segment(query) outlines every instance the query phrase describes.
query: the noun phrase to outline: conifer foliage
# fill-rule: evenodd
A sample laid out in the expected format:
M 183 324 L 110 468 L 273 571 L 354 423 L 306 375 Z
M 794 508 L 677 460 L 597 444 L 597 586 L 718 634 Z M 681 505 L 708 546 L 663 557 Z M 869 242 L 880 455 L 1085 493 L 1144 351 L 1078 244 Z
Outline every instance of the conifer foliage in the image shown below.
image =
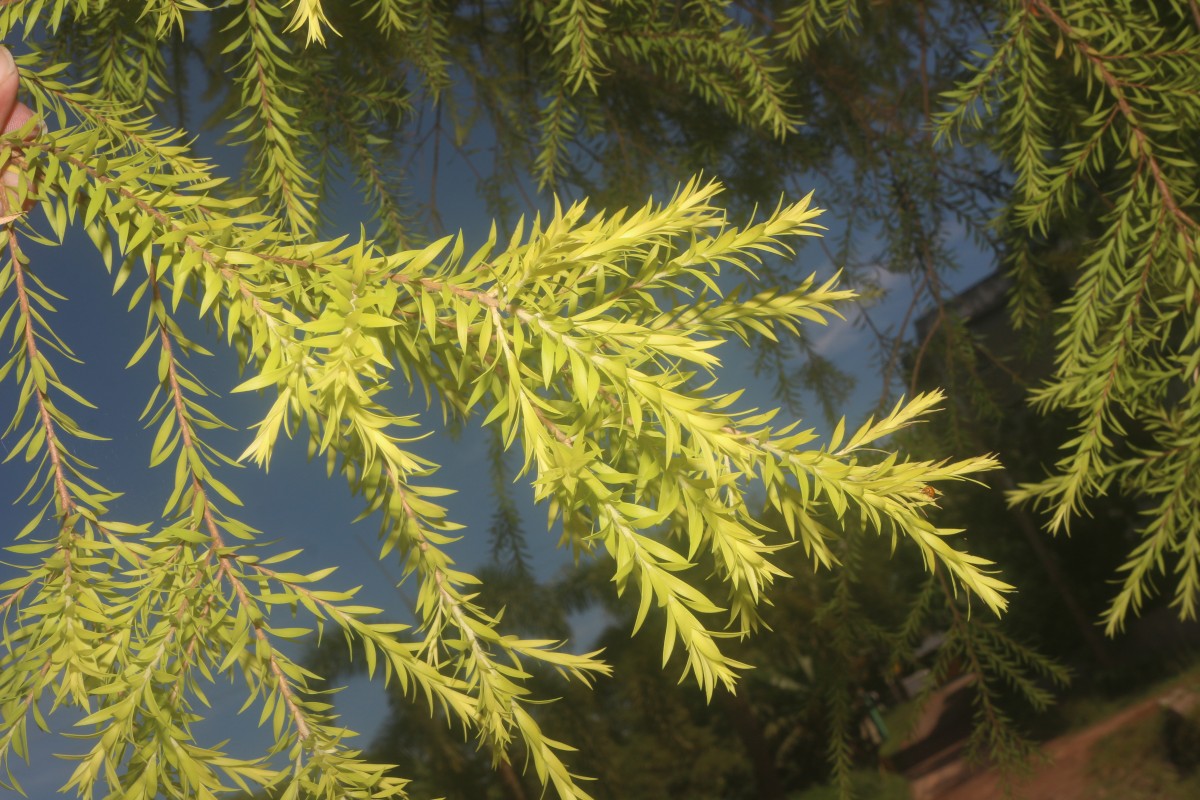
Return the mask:
M 566 751 L 540 728 L 534 704 L 555 695 L 530 679 L 552 670 L 583 686 L 611 671 L 600 653 L 572 655 L 558 642 L 508 633 L 452 557 L 460 532 L 436 469 L 411 443 L 432 432 L 392 405 L 394 387 L 417 389 L 451 426 L 488 426 L 575 556 L 610 568 L 615 591 L 637 599 L 633 627 L 663 632 L 663 652 L 705 694 L 736 685 L 745 668 L 727 640 L 753 631 L 783 574 L 777 549 L 792 543 L 841 588 L 856 576 L 852 531 L 888 535 L 935 571 L 897 636 L 911 642 L 940 596 L 949 610 L 947 658 L 980 675 L 980 743 L 1021 751 L 990 686 L 1007 683 L 1039 707 L 1049 700 L 1031 674 L 1062 675 L 953 597 L 1001 611 L 1007 586 L 938 524 L 936 484 L 967 479 L 995 465 L 989 458 L 924 462 L 886 453 L 891 437 L 935 409 L 940 393 L 917 394 L 857 428 L 840 422 L 826 438 L 780 413 L 750 409 L 716 381 L 724 341 L 739 340 L 770 354 L 855 299 L 836 277 L 780 281 L 800 239 L 820 233 L 820 212 L 803 192 L 734 224 L 714 181 L 685 180 L 671 197 L 604 212 L 578 200 L 513 224 L 508 199 L 530 188 L 591 187 L 610 198 L 672 162 L 699 162 L 768 183 L 793 166 L 854 172 L 838 199 L 849 208 L 871 191 L 888 200 L 863 214 L 883 235 L 891 268 L 918 273 L 959 363 L 941 374 L 987 400 L 970 375 L 978 350 L 946 308 L 938 273 L 953 263 L 940 233 L 950 214 L 1000 253 L 1014 281 L 1013 320 L 1031 327 L 1057 310 L 1055 372 L 1032 396 L 1037 408 L 1070 415 L 1075 427 L 1047 478 L 1020 486 L 1011 499 L 1044 507 L 1056 532 L 1107 492 L 1138 497 L 1146 518 L 1105 621 L 1114 633 L 1152 592 L 1155 573 L 1171 573 L 1179 612 L 1194 617 L 1200 597 L 1200 529 L 1196 517 L 1200 422 L 1197 166 L 1200 5 L 1194 0 L 755 1 L 535 0 L 470 4 L 429 0 L 3 0 L 0 34 L 17 55 L 23 101 L 36 113 L 0 137 L 0 298 L 6 490 L 29 514 L 9 532 L 20 575 L 1 586 L 0 759 L 27 756 L 31 726 L 81 735 L 67 789 L 84 797 L 209 797 L 265 787 L 278 797 L 404 796 L 404 781 L 355 752 L 315 680 L 284 643 L 317 631 L 345 636 L 367 665 L 429 713 L 444 714 L 506 769 L 525 766 L 561 797 L 586 797 Z M 288 546 L 242 522 L 234 466 L 268 467 L 282 437 L 301 438 L 379 525 L 382 558 L 397 560 L 416 594 L 413 628 L 384 620 L 330 570 L 290 572 Z M 70 229 L 89 238 L 96 254 L 70 269 L 105 269 L 147 329 L 128 363 L 154 362 L 157 379 L 128 396 L 154 438 L 146 459 L 170 480 L 159 520 L 122 519 L 114 500 L 136 488 L 85 463 L 106 434 L 79 424 L 89 391 L 63 377 L 97 342 L 66 340 L 57 319 L 71 279 L 56 253 Z M 486 241 L 430 237 L 441 221 L 436 202 L 417 197 L 414 173 L 441 146 L 462 151 L 481 122 L 494 145 L 493 173 L 480 181 L 501 218 Z M 247 708 L 277 739 L 269 754 L 222 753 L 193 733 L 214 681 L 245 684 Z M 356 238 L 328 235 L 329 186 L 352 181 L 371 213 Z M 268 410 L 233 452 L 222 451 L 231 391 L 262 394 Z M 213 355 L 244 370 L 240 385 L 207 388 L 184 357 Z M 885 343 L 884 396 L 897 374 L 902 333 Z M 213 123 L 225 137 L 206 159 L 196 152 L 195 135 Z M 845 783 L 844 718 L 830 751 Z M 852 594 L 839 588 L 829 607 L 849 616 Z M 850 99 L 823 97 L 809 83 L 846 89 Z
M 1014 319 L 1021 325 L 1046 308 L 1045 276 L 1038 272 L 1037 245 L 1085 218 L 1071 293 L 1058 309 L 1054 375 L 1031 395 L 1041 411 L 1064 410 L 1074 418 L 1073 435 L 1062 445 L 1062 455 L 1044 480 L 1023 485 L 1011 499 L 1048 509 L 1050 531 L 1061 532 L 1097 498 L 1111 492 L 1139 498 L 1145 515 L 1139 542 L 1121 568 L 1120 588 L 1104 616 L 1109 634 L 1116 632 L 1153 592 L 1155 574 L 1173 575 L 1174 601 L 1182 617 L 1195 619 L 1200 601 L 1200 521 L 1193 499 L 1200 488 L 1200 349 L 1200 199 L 1197 176 L 1200 93 L 1196 90 L 1200 55 L 1200 4 L 1192 0 L 1139 3 L 1025 1 L 1013 8 L 991 40 L 991 53 L 972 64 L 970 77 L 947 98 L 954 104 L 939 120 L 939 131 L 947 135 L 996 114 L 1003 120 L 988 141 L 1010 164 L 1016 178 L 1007 211 L 1011 248 L 1007 259 L 1020 289 L 1014 296 Z
M 600 653 L 573 655 L 557 642 L 505 634 L 450 555 L 460 534 L 433 465 L 409 446 L 427 431 L 388 405 L 392 386 L 415 386 L 451 420 L 493 427 L 578 558 L 608 560 L 616 590 L 639 598 L 635 629 L 651 614 L 664 623 L 663 658 L 682 652 L 685 678 L 707 693 L 735 685 L 746 665 L 726 655 L 723 641 L 758 628 L 760 608 L 783 575 L 771 555 L 794 539 L 816 566 L 835 569 L 838 533 L 819 519 L 851 519 L 919 554 L 985 608 L 1001 611 L 1007 586 L 937 526 L 933 485 L 965 479 L 994 465 L 987 457 L 931 462 L 878 453 L 886 439 L 935 409 L 941 394 L 920 394 L 856 428 L 839 423 L 826 439 L 713 386 L 723 340 L 789 336 L 801 325 L 821 324 L 854 296 L 831 279 L 756 287 L 754 265 L 788 258 L 798 238 L 817 234 L 819 212 L 807 196 L 735 225 L 716 203 L 721 187 L 697 178 L 665 200 L 611 213 L 571 203 L 477 244 L 455 235 L 414 246 L 397 154 L 421 96 L 449 104 L 458 85 L 499 75 L 535 86 L 540 113 L 530 122 L 516 102 L 507 111 L 541 133 L 534 165 L 544 182 L 558 174 L 563 137 L 587 119 L 614 61 L 634 62 L 742 123 L 781 136 L 796 125 L 767 44 L 719 3 L 524 2 L 496 7 L 401 1 L 235 0 L 215 7 L 193 0 L 27 0 L 0 9 L 0 34 L 16 48 L 25 101 L 42 121 L 4 135 L 0 160 L 17 178 L 5 192 L 0 330 L 9 348 L 0 375 L 15 410 L 5 429 L 26 484 L 13 493 L 31 512 L 9 549 L 23 572 L 3 585 L 4 650 L 0 657 L 0 759 L 28 756 L 30 727 L 75 733 L 77 764 L 64 789 L 82 796 L 209 798 L 267 786 L 276 797 L 402 797 L 405 781 L 360 758 L 313 679 L 283 644 L 316 630 L 348 638 L 372 672 L 451 720 L 500 762 L 526 766 L 561 798 L 588 797 L 560 743 L 541 731 L 530 706 L 545 699 L 528 680 L 543 665 L 584 684 L 610 672 Z M 155 362 L 157 381 L 129 392 L 154 438 L 148 463 L 172 476 L 161 520 L 122 520 L 109 507 L 128 487 L 79 458 L 80 443 L 104 436 L 76 422 L 89 392 L 60 378 L 62 364 L 87 357 L 94 342 L 67 342 L 55 332 L 55 310 L 70 281 L 53 259 L 69 228 L 84 232 L 96 248 L 88 269 L 107 269 L 147 328 L 128 363 Z M 288 547 L 239 520 L 234 464 L 268 466 L 281 436 L 303 438 L 379 522 L 383 558 L 397 559 L 416 592 L 415 628 L 384 621 L 331 572 L 290 572 Z M 170 124 L 173 107 L 186 120 L 193 53 L 219 76 L 217 118 L 231 117 L 229 157 L 246 157 L 242 178 L 230 183 L 191 150 L 192 133 Z M 236 453 L 212 443 L 225 401 L 187 368 L 184 355 L 237 359 L 246 376 L 231 392 L 262 392 L 270 406 Z M 246 685 L 245 706 L 277 740 L 267 754 L 225 753 L 193 733 L 216 680 Z M 377 236 L 322 238 L 324 178 L 350 173 L 375 209 Z M 773 535 L 756 521 L 752 491 L 783 519 L 788 534 Z M 199 314 L 215 335 L 201 342 L 182 318 Z

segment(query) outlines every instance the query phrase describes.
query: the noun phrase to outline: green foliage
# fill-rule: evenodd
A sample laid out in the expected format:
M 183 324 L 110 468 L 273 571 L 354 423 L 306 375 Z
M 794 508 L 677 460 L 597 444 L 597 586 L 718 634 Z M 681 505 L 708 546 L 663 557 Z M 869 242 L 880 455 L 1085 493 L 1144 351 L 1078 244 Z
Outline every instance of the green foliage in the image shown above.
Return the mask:
M 549 734 L 580 746 L 573 760 L 581 772 L 603 776 L 589 791 L 597 798 L 639 800 L 675 797 L 740 799 L 789 797 L 806 787 L 843 796 L 874 797 L 888 790 L 906 791 L 903 778 L 864 783 L 864 768 L 875 765 L 875 746 L 864 734 L 868 691 L 888 705 L 896 697 L 886 678 L 909 670 L 912 647 L 928 632 L 955 626 L 936 580 L 921 584 L 921 559 L 911 551 L 888 560 L 888 543 L 869 533 L 851 530 L 838 541 L 839 569 L 813 571 L 800 547 L 779 551 L 776 563 L 796 577 L 778 586 L 762 616 L 774 633 L 728 643 L 733 657 L 756 666 L 739 681 L 735 695 L 718 687 L 710 704 L 687 686 L 677 686 L 674 671 L 684 663 L 678 651 L 660 670 L 665 619 L 650 617 L 636 637 L 628 634 L 637 613 L 637 599 L 612 596 L 607 564 L 595 561 L 545 584 L 512 568 L 489 568 L 483 575 L 482 600 L 505 609 L 503 632 L 567 631 L 566 614 L 599 603 L 611 621 L 597 640 L 619 679 L 564 686 L 562 701 L 538 708 L 538 721 Z M 528 796 L 538 788 L 514 775 L 487 782 L 487 761 L 438 720 L 433 724 L 394 687 L 389 694 L 392 718 L 366 749 L 373 761 L 399 761 L 416 794 L 443 793 L 454 799 L 520 796 L 504 787 L 515 781 Z M 988 669 L 980 689 L 1001 718 L 985 719 L 979 727 L 1001 756 L 1029 750 L 1007 715 L 1021 691 L 1006 692 L 1002 673 Z M 349 671 L 365 672 L 362 656 L 330 638 L 306 664 L 315 672 L 340 680 Z M 970 669 L 960 647 L 953 641 L 939 654 L 939 669 Z M 988 655 L 995 653 L 995 633 L 972 646 Z M 898 742 L 907 730 L 889 725 L 890 742 Z M 772 514 L 765 523 L 781 533 L 784 521 Z M 912 713 L 921 713 L 922 697 L 908 705 Z M 1034 700 L 1048 696 L 1041 684 L 1036 683 Z M 1035 674 L 1046 661 L 1033 656 Z M 1046 671 L 1059 678 L 1063 671 L 1050 667 Z M 711 578 L 705 587 L 721 586 Z
M 760 261 L 785 259 L 819 227 L 808 197 L 734 226 L 715 203 L 719 185 L 693 179 L 666 201 L 589 217 L 584 202 L 561 206 L 469 251 L 461 234 L 411 248 L 392 140 L 411 114 L 409 69 L 428 98 L 452 103 L 450 79 L 485 82 L 472 63 L 488 24 L 429 3 L 234 2 L 210 13 L 201 3 L 33 0 L 0 9 L 0 33 L 23 38 L 22 85 L 49 130 L 5 135 L 0 160 L 20 168 L 14 203 L 36 208 L 3 231 L 0 329 L 11 345 L 0 375 L 14 397 L 11 458 L 28 464 L 22 500 L 34 509 L 11 549 L 24 571 L 2 587 L 6 650 L 0 658 L 0 758 L 27 757 L 29 724 L 52 731 L 56 711 L 78 709 L 77 733 L 88 743 L 65 789 L 84 797 L 204 797 L 267 786 L 278 797 L 404 797 L 406 782 L 352 749 L 317 680 L 283 645 L 313 632 L 342 634 L 363 656 L 366 668 L 470 737 L 504 770 L 519 749 L 540 783 L 563 797 L 589 797 L 563 756 L 571 748 L 541 730 L 532 676 L 546 671 L 583 686 L 611 671 L 598 653 L 572 654 L 557 640 L 506 633 L 449 552 L 458 535 L 431 463 L 409 446 L 428 431 L 388 405 L 393 386 L 419 387 L 455 426 L 473 419 L 494 429 L 578 559 L 608 563 L 617 592 L 637 596 L 635 631 L 653 617 L 662 634 L 662 655 L 708 695 L 734 687 L 747 665 L 729 654 L 728 641 L 754 631 L 782 571 L 774 554 L 795 542 L 813 566 L 838 568 L 839 535 L 823 518 L 884 534 L 992 611 L 1002 610 L 1007 586 L 932 519 L 936 484 L 971 479 L 993 460 L 915 461 L 882 451 L 890 437 L 934 411 L 941 393 L 921 393 L 852 431 L 841 421 L 828 440 L 713 388 L 722 342 L 791 336 L 804 324 L 821 324 L 854 294 L 812 277 L 788 288 L 753 288 Z M 740 121 L 781 135 L 795 124 L 767 43 L 718 4 L 530 4 L 502 9 L 501 41 L 526 41 L 538 87 L 555 99 L 541 118 L 542 152 L 559 150 L 575 116 L 589 121 L 608 70 L 631 62 Z M 53 327 L 60 289 L 44 259 L 71 228 L 85 232 L 147 330 L 129 365 L 151 358 L 157 367 L 141 418 L 155 434 L 148 461 L 172 477 L 160 521 L 131 523 L 110 512 L 121 476 L 100 474 L 76 455 L 80 440 L 99 439 L 72 416 L 88 400 L 60 377 L 60 365 L 80 357 Z M 243 499 L 226 476 L 241 462 L 268 467 L 282 437 L 301 437 L 379 520 L 383 557 L 394 553 L 417 592 L 415 627 L 388 622 L 329 581 L 331 571 L 289 572 L 290 553 L 238 518 Z M 217 99 L 248 167 L 232 186 L 190 150 L 188 134 L 162 124 L 158 96 L 180 90 L 192 41 L 221 76 Z M 270 405 L 240 454 L 222 452 L 212 432 L 225 428 L 221 400 L 183 361 L 224 347 L 248 375 L 233 392 L 263 392 Z M 276 739 L 268 754 L 227 754 L 197 739 L 211 684 L 232 677 L 245 683 L 245 704 Z M 378 212 L 379 237 L 322 238 L 320 176 L 344 158 Z M 783 519 L 786 536 L 757 523 L 752 491 Z M 180 320 L 196 312 L 217 334 L 202 343 Z M 540 159 L 543 180 L 560 172 L 553 159 Z
M 1135 498 L 1144 517 L 1105 622 L 1114 634 L 1169 574 L 1180 615 L 1195 617 L 1200 587 L 1200 527 L 1196 519 L 1198 417 L 1196 141 L 1200 14 L 1194 1 L 976 0 L 969 2 L 522 2 L 474 5 L 411 0 L 238 0 L 215 7 L 189 0 L 29 0 L 0 6 L 0 34 L 21 47 L 22 89 L 48 126 L 4 135 L 0 161 L 18 177 L 7 208 L 35 207 L 3 233 L 0 324 L 11 349 L 0 371 L 14 408 L 5 434 L 31 510 L 14 546 L 26 572 L 6 585 L 0 752 L 27 754 L 26 728 L 62 708 L 81 708 L 89 746 L 69 787 L 81 794 L 194 796 L 268 784 L 279 794 L 402 795 L 404 785 L 351 750 L 314 677 L 279 645 L 310 631 L 343 632 L 369 668 L 475 741 L 503 771 L 519 752 L 560 796 L 585 796 L 553 735 L 544 734 L 536 675 L 560 673 L 570 692 L 611 671 L 599 654 L 569 655 L 554 636 L 502 628 L 499 608 L 450 557 L 458 532 L 431 463 L 411 443 L 431 432 L 391 406 L 393 388 L 419 389 L 452 430 L 484 424 L 580 562 L 602 565 L 633 608 L 631 626 L 661 635 L 660 660 L 711 697 L 735 685 L 761 654 L 741 643 L 780 591 L 786 545 L 832 574 L 815 619 L 844 621 L 819 649 L 831 665 L 886 641 L 899 658 L 927 624 L 950 630 L 945 656 L 980 676 L 978 742 L 995 755 L 1027 751 L 1001 705 L 1013 693 L 1040 707 L 1059 671 L 970 607 L 1002 609 L 1006 587 L 982 559 L 957 546 L 928 489 L 993 467 L 989 458 L 942 462 L 940 453 L 977 451 L 972 426 L 1009 417 L 981 372 L 1006 364 L 951 306 L 945 275 L 960 263 L 945 231 L 956 227 L 1008 265 L 1014 323 L 1035 332 L 1050 319 L 1057 353 L 1052 377 L 1032 394 L 1037 409 L 1069 417 L 1074 427 L 1048 477 L 1028 477 L 1010 499 L 1046 509 L 1056 532 L 1116 493 Z M 109 510 L 122 487 L 81 459 L 87 390 L 71 385 L 67 364 L 90 355 L 55 331 L 65 285 L 45 259 L 71 229 L 84 231 L 147 329 L 129 363 L 155 360 L 157 380 L 137 401 L 154 439 L 148 461 L 171 479 L 161 520 L 130 523 Z M 418 593 L 412 630 L 382 620 L 319 572 L 287 572 L 287 556 L 241 520 L 233 465 L 269 465 L 282 437 L 298 437 L 350 486 Z M 794 417 L 797 353 L 832 422 L 846 378 L 807 335 L 855 297 L 840 282 L 869 287 L 879 265 L 915 286 L 904 329 L 924 301 L 934 306 L 917 343 L 862 316 L 877 337 L 882 376 L 878 420 L 823 438 L 776 413 L 748 409 L 715 383 L 722 341 L 746 343 Z M 194 740 L 209 681 L 238 675 L 279 744 L 262 758 L 224 755 Z M 860 597 L 862 584 L 883 581 L 859 555 L 859 527 L 917 555 L 935 575 L 907 616 L 883 626 Z M 435 188 L 442 147 L 469 159 L 500 219 L 485 244 L 444 236 Z M 761 214 L 750 207 L 804 194 L 795 176 L 818 176 L 846 231 L 831 254 L 846 278 L 796 281 L 785 269 L 799 240 L 819 230 L 809 198 Z M 246 371 L 238 391 L 262 393 L 269 409 L 235 452 L 221 451 L 228 407 L 184 362 L 222 349 Z M 933 374 L 954 398 L 925 459 L 888 456 L 893 437 L 932 410 L 942 395 L 917 391 Z M 836 777 L 848 791 L 855 683 L 844 671 L 826 710 Z M 326 233 L 335 185 L 353 182 L 363 196 L 372 228 L 348 239 Z M 512 197 L 535 183 L 624 211 L 590 213 L 582 200 L 513 224 Z M 515 571 L 525 566 L 515 507 L 502 499 L 495 542 Z M 225 137 L 219 167 L 198 157 L 191 137 L 209 122 Z M 478 164 L 477 129 L 494 142 L 490 174 Z M 716 205 L 718 186 L 688 175 L 722 173 L 729 213 Z M 666 203 L 641 199 L 651 186 L 681 184 Z M 218 336 L 203 337 L 183 318 L 197 312 Z M 417 199 L 415 175 L 433 171 L 428 199 Z M 210 119 L 196 119 L 201 88 L 212 103 Z
M 747 164 L 749 184 L 785 185 L 797 175 L 826 174 L 834 194 L 824 195 L 851 231 L 836 256 L 855 280 L 876 263 L 912 283 L 915 293 L 904 325 L 927 309 L 932 317 L 913 348 L 902 330 L 889 330 L 866 317 L 878 339 L 885 398 L 895 389 L 937 381 L 957 401 L 944 428 L 950 441 L 969 441 L 979 413 L 992 418 L 996 387 L 981 385 L 975 378 L 981 364 L 1005 365 L 965 332 L 946 277 L 974 260 L 952 250 L 950 228 L 958 229 L 1003 267 L 1011 283 L 1011 321 L 1035 343 L 1048 331 L 1056 354 L 1053 374 L 1030 394 L 1036 409 L 1072 426 L 1051 466 L 1021 475 L 1010 500 L 1046 511 L 1050 531 L 1062 532 L 1118 495 L 1137 505 L 1144 516 L 1135 526 L 1140 540 L 1117 565 L 1119 585 L 1104 618 L 1112 636 L 1163 587 L 1183 619 L 1196 617 L 1200 531 L 1194 511 L 1197 435 L 1197 219 L 1197 55 L 1200 44 L 1200 11 L 1194 0 L 1157 0 L 1145 3 L 1086 0 L 991 0 L 876 4 L 815 0 L 802 3 L 753 3 L 787 61 L 807 127 L 778 146 L 722 131 L 712 138 Z M 685 108 L 673 116 L 681 125 L 691 118 Z M 877 251 L 863 242 L 878 236 Z
M 984 55 L 977 57 L 966 82 L 946 97 L 953 105 L 939 120 L 939 133 L 948 135 L 987 123 L 987 143 L 1004 155 L 1016 178 L 1005 222 L 1015 233 L 1010 259 L 1021 290 L 1013 297 L 1016 322 L 1028 322 L 1042 296 L 1033 247 L 1073 217 L 1089 214 L 1071 294 L 1058 311 L 1055 373 L 1031 398 L 1042 411 L 1066 410 L 1075 418 L 1074 431 L 1049 477 L 1014 491 L 1012 501 L 1034 503 L 1051 511 L 1050 530 L 1061 531 L 1096 498 L 1113 490 L 1138 496 L 1145 507 L 1140 541 L 1122 567 L 1121 588 L 1105 615 L 1108 632 L 1117 632 L 1153 591 L 1154 573 L 1175 573 L 1175 604 L 1183 617 L 1195 618 L 1200 587 L 1200 523 L 1195 516 L 1196 458 L 1200 427 L 1196 353 L 1198 257 L 1196 151 L 1200 106 L 1195 88 L 1200 25 L 1195 2 L 1145 4 L 1031 0 L 1006 9 Z

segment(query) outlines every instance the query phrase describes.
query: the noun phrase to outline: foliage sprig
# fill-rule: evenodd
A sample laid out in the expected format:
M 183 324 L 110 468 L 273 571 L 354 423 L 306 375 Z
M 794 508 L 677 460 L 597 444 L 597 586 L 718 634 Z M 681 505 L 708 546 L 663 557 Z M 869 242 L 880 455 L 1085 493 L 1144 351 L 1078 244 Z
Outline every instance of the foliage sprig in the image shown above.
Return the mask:
M 433 4 L 376 1 L 353 13 L 313 0 L 288 4 L 248 0 L 215 10 L 207 59 L 231 73 L 232 136 L 247 149 L 249 169 L 232 187 L 190 149 L 188 135 L 159 123 L 148 87 L 171 82 L 150 42 L 180 36 L 207 7 L 191 3 L 152 2 L 136 16 L 133 57 L 113 58 L 108 14 L 131 17 L 127 4 L 53 2 L 10 4 L 0 10 L 0 32 L 26 35 L 21 78 L 48 130 L 5 135 L 0 160 L 21 173 L 11 202 L 37 208 L 3 229 L 1 330 L 13 343 L 0 376 L 18 397 L 9 430 L 28 466 L 31 515 L 12 550 L 26 561 L 24 575 L 2 587 L 6 650 L 0 657 L 0 757 L 28 756 L 27 722 L 50 730 L 55 711 L 78 709 L 78 732 L 89 742 L 65 788 L 81 795 L 206 797 L 263 786 L 282 797 L 403 797 L 405 781 L 361 757 L 310 673 L 290 656 L 286 642 L 335 627 L 385 679 L 440 710 L 502 763 L 526 752 L 540 781 L 563 797 L 589 797 L 562 754 L 571 748 L 540 730 L 531 677 L 549 668 L 580 684 L 610 672 L 598 653 L 572 654 L 559 641 L 505 633 L 452 552 L 460 530 L 443 503 L 435 464 L 420 452 L 421 422 L 392 406 L 395 386 L 417 387 L 451 420 L 494 428 L 578 558 L 607 559 L 617 592 L 637 590 L 636 631 L 652 613 L 664 625 L 663 662 L 680 649 L 685 673 L 707 694 L 734 686 L 747 665 L 728 654 L 725 642 L 753 631 L 781 571 L 772 555 L 798 540 L 815 565 L 837 568 L 835 533 L 818 520 L 825 511 L 918 550 L 928 567 L 997 613 L 1009 587 L 932 520 L 936 484 L 965 480 L 995 465 L 990 458 L 917 462 L 886 452 L 889 437 L 932 413 L 942 395 L 921 393 L 848 435 L 844 420 L 827 440 L 713 387 L 726 341 L 781 337 L 826 320 L 854 294 L 812 277 L 788 289 L 751 288 L 764 262 L 790 259 L 797 240 L 818 230 L 809 196 L 734 226 L 716 201 L 720 185 L 695 178 L 664 202 L 590 215 L 586 203 L 561 204 L 470 252 L 461 233 L 416 248 L 408 244 L 394 182 L 384 170 L 387 138 L 410 113 L 406 92 L 384 83 L 335 79 L 401 43 L 415 43 L 414 68 L 433 97 L 449 77 L 450 33 L 466 23 Z M 556 86 L 565 105 L 603 85 L 607 68 L 636 63 L 732 116 L 780 136 L 796 122 L 768 43 L 706 4 L 688 4 L 670 29 L 621 9 L 566 2 L 553 7 L 532 3 L 511 24 L 535 40 L 537 78 Z M 173 477 L 160 520 L 131 524 L 109 509 L 116 497 L 70 449 L 90 437 L 62 407 L 87 401 L 60 378 L 53 361 L 77 356 L 54 332 L 55 272 L 26 254 L 26 244 L 60 247 L 70 228 L 82 228 L 147 328 L 129 361 L 155 360 L 142 419 L 154 436 L 147 460 Z M 417 591 L 413 628 L 388 622 L 329 581 L 330 569 L 295 574 L 279 567 L 292 557 L 237 517 L 243 500 L 226 476 L 248 462 L 267 469 L 282 437 L 302 436 L 379 522 L 383 557 L 394 551 Z M 322 160 L 342 152 L 350 159 L 369 198 L 379 201 L 382 237 L 324 238 L 315 181 Z M 263 392 L 270 404 L 236 458 L 217 445 L 214 431 L 228 428 L 217 396 L 184 361 L 223 347 L 248 372 L 234 392 Z M 216 680 L 235 679 L 276 744 L 260 756 L 228 756 L 194 732 Z M 748 498 L 759 489 L 792 536 L 769 537 Z M 365 20 L 384 20 L 356 56 L 338 43 Z M 203 342 L 183 321 L 195 312 L 218 332 Z M 572 128 L 554 122 L 547 149 Z M 331 55 L 299 55 L 324 43 Z

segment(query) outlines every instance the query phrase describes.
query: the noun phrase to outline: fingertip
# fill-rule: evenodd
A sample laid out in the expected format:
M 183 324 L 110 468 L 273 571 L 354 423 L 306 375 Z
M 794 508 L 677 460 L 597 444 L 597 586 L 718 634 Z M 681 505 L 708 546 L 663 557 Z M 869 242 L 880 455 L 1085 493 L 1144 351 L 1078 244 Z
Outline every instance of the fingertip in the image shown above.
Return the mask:
M 14 129 L 8 124 L 17 107 L 17 94 L 19 79 L 17 68 L 11 52 L 6 47 L 0 46 L 0 125 L 3 125 L 3 133 Z M 28 116 L 23 119 L 27 120 Z
M 4 124 L 3 133 L 7 133 L 13 131 L 18 130 L 27 124 L 29 120 L 35 116 L 34 112 L 27 106 L 22 103 L 16 103 L 11 110 L 7 120 Z

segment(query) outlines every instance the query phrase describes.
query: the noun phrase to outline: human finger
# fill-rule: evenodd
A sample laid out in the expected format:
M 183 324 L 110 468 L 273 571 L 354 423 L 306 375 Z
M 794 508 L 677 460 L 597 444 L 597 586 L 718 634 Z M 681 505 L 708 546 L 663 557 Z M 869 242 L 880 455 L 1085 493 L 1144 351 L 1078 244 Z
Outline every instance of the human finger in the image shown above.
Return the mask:
M 3 126 L 2 132 L 6 133 L 11 130 L 9 122 L 19 104 L 17 100 L 17 92 L 19 84 L 19 78 L 17 68 L 11 52 L 5 47 L 0 46 L 0 122 Z
M 11 52 L 5 47 L 0 46 L 0 134 L 22 129 L 35 114 L 28 106 L 17 101 L 17 93 L 19 86 L 19 74 Z
M 11 53 L 7 48 L 0 46 L 0 134 L 18 130 L 25 126 L 34 115 L 32 110 L 17 100 L 19 77 L 17 68 Z M 8 161 L 0 167 L 0 224 L 6 224 L 20 216 L 31 206 L 32 200 L 27 199 L 23 204 L 18 198 L 22 193 L 20 189 L 21 175 L 16 165 Z

